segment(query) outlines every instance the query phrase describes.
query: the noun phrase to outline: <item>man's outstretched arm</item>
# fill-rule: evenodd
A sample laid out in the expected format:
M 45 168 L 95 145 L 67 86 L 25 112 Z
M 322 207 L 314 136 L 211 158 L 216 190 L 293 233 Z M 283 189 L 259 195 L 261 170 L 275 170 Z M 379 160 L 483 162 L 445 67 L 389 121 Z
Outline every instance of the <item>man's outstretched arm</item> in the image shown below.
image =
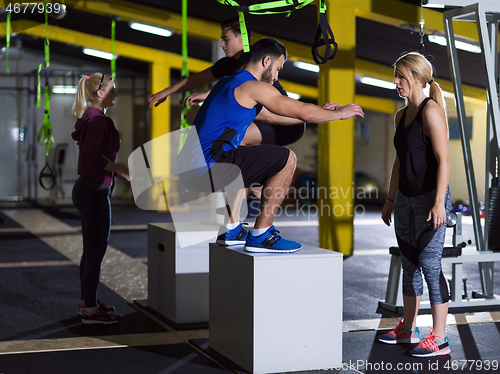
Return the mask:
M 321 107 L 317 105 L 301 102 L 282 95 L 275 89 L 267 83 L 255 81 L 251 81 L 243 84 L 235 90 L 235 96 L 240 105 L 251 108 L 256 105 L 260 104 L 274 114 L 300 120 L 302 122 L 321 123 L 350 118 L 356 115 L 364 118 L 364 114 L 360 106 L 356 104 L 351 104 L 343 106 L 328 103 Z
M 148 106 L 149 108 L 156 102 L 155 106 L 157 106 L 164 102 L 170 95 L 180 92 L 185 92 L 208 83 L 210 83 L 218 79 L 212 74 L 212 66 L 200 72 L 187 76 L 189 77 L 184 78 L 177 83 L 167 88 L 148 97 Z
M 263 107 L 260 113 L 256 117 L 255 119 L 258 120 L 277 125 L 294 125 L 304 123 L 304 121 L 300 119 L 294 118 L 289 117 L 276 114 L 268 110 L 267 108 Z M 342 106 L 339 104 L 333 104 L 329 102 L 323 105 L 322 108 L 329 110 L 334 110 Z

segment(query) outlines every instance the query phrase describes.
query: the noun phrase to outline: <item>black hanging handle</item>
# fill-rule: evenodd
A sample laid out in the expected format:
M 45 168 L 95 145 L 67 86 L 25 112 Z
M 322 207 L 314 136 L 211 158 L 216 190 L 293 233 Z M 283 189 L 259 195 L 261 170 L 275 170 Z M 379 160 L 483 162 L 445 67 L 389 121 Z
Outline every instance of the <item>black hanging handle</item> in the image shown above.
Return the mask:
M 323 0 L 321 0 L 320 4 L 319 23 L 316 33 L 314 42 L 312 48 L 312 53 L 314 61 L 318 64 L 324 64 L 331 60 L 336 56 L 338 49 L 338 45 L 335 41 L 333 33 L 327 19 L 326 12 L 326 7 Z M 325 46 L 325 52 L 323 56 L 319 53 L 319 48 Z
M 46 190 L 50 190 L 55 187 L 56 181 L 56 175 L 52 168 L 49 165 L 47 161 L 44 167 L 41 171 L 39 177 L 39 182 L 42 188 Z M 50 187 L 45 186 L 43 180 L 43 178 L 50 178 L 51 182 Z

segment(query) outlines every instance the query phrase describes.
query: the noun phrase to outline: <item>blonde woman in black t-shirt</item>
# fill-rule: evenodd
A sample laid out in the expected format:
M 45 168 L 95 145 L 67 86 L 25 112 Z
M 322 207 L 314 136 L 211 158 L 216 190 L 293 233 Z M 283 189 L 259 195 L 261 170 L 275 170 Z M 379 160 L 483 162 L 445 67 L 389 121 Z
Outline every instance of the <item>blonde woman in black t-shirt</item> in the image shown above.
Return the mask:
M 395 231 L 400 251 L 403 270 L 403 286 L 404 316 L 395 329 L 378 337 L 380 341 L 391 344 L 402 343 L 419 343 L 410 353 L 415 356 L 424 357 L 450 354 L 450 345 L 445 333 L 449 296 L 448 286 L 441 269 L 441 260 L 445 236 L 446 224 L 451 206 L 451 200 L 448 186 L 449 174 L 449 154 L 447 121 L 445 107 L 441 89 L 433 78 L 433 68 L 429 61 L 421 54 L 412 52 L 404 55 L 397 60 L 394 67 L 396 89 L 407 105 L 397 113 L 395 119 L 396 131 L 394 142 L 397 153 L 392 172 L 387 200 L 382 210 L 382 218 L 389 227 L 391 220 L 391 215 L 394 210 Z M 429 335 L 421 340 L 416 325 L 416 319 L 423 292 L 423 283 L 422 272 L 428 287 L 433 324 Z M 423 91 L 429 87 L 429 98 Z

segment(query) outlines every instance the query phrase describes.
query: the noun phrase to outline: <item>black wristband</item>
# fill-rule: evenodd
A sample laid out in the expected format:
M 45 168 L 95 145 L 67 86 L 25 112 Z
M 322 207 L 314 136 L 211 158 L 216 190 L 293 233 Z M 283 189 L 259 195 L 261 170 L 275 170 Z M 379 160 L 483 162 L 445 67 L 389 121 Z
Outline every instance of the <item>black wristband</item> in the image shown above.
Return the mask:
M 386 200 L 390 201 L 394 203 L 395 203 L 395 201 L 389 198 L 386 198 Z

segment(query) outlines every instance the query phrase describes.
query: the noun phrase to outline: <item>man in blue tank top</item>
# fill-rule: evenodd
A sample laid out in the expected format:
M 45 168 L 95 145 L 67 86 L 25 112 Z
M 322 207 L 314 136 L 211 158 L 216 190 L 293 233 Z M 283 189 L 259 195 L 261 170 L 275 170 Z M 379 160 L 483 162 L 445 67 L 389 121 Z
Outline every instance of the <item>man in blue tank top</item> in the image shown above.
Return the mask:
M 297 101 L 281 94 L 271 83 L 277 80 L 287 56 L 286 48 L 274 38 L 263 38 L 254 44 L 245 65 L 233 75 L 220 80 L 212 90 L 195 118 L 193 127 L 177 160 L 181 181 L 188 189 L 208 192 L 222 190 L 235 179 L 235 173 L 241 173 L 245 189 L 252 186 L 264 186 L 257 218 L 253 230 L 249 232 L 243 227 L 239 219 L 239 209 L 242 202 L 242 191 L 229 199 L 229 222 L 222 227 L 217 242 L 222 245 L 245 244 L 245 250 L 252 252 L 266 252 L 285 253 L 294 252 L 302 248 L 300 243 L 282 238 L 273 225 L 275 214 L 285 196 L 296 166 L 296 155 L 287 148 L 273 145 L 240 146 L 247 128 L 255 119 L 277 124 L 295 124 L 305 122 L 320 123 L 350 118 L 355 115 L 364 116 L 362 109 L 356 104 L 343 105 L 327 103 L 322 107 Z

